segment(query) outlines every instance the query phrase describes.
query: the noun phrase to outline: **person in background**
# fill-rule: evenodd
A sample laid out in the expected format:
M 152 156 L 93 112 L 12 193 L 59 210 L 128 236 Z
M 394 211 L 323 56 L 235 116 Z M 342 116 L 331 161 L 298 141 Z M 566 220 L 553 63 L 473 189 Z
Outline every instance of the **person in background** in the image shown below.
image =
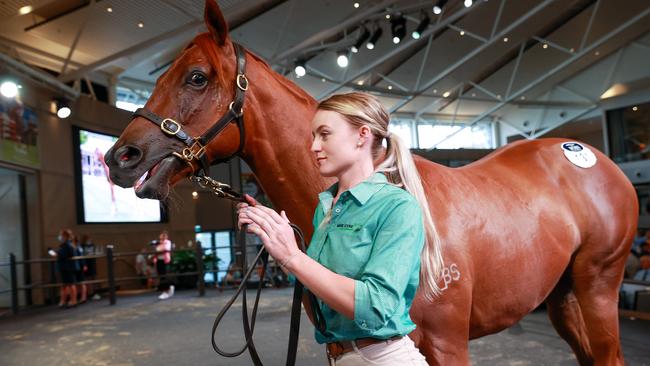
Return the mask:
M 85 279 L 84 274 L 87 270 L 87 267 L 85 259 L 74 259 L 75 269 L 75 281 L 77 285 L 78 289 L 78 294 L 80 294 L 79 304 L 84 304 L 87 300 L 87 285 L 84 283 Z M 78 236 L 73 236 L 72 242 L 74 249 L 74 257 L 80 257 L 84 255 L 83 249 L 79 242 Z
M 60 298 L 59 307 L 63 308 L 64 307 L 68 308 L 77 306 L 77 290 L 75 284 L 75 262 L 71 259 L 74 255 L 74 248 L 72 242 L 73 232 L 69 229 L 61 229 L 57 237 L 59 244 L 58 250 L 56 251 L 55 255 L 57 259 L 57 264 L 61 279 L 63 284 L 60 291 Z
M 96 249 L 94 244 L 88 235 L 82 235 L 81 240 L 81 246 L 83 250 L 83 256 L 92 256 L 96 255 Z M 90 281 L 95 280 L 96 276 L 96 258 L 89 258 L 85 260 L 86 268 L 84 272 L 84 277 L 86 281 Z M 95 284 L 87 284 L 87 291 L 88 295 L 97 300 L 101 298 L 95 291 Z
M 635 310 L 635 300 L 637 291 L 642 291 L 650 289 L 650 256 L 647 255 L 640 258 L 640 267 L 641 269 L 637 271 L 633 277 L 633 280 L 649 282 L 649 285 L 633 284 L 628 283 L 624 283 L 621 288 L 621 291 L 623 295 L 623 307 L 627 309 Z
M 172 244 L 169 238 L 167 231 L 162 231 L 159 236 L 159 239 L 156 243 L 156 257 L 155 257 L 157 273 L 159 277 L 159 290 L 161 293 L 158 299 L 165 300 L 174 295 L 174 286 L 170 284 L 168 278 L 166 277 L 167 269 L 171 262 L 171 256 Z

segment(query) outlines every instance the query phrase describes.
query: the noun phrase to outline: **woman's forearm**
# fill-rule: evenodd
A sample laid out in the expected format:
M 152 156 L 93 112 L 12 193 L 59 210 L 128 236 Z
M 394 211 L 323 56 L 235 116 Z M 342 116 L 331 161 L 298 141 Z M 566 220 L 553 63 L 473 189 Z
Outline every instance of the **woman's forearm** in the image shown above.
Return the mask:
M 354 319 L 355 282 L 353 279 L 343 276 L 331 271 L 303 253 L 299 253 L 289 260 L 286 266 L 287 270 L 295 275 L 299 281 L 305 285 L 314 295 L 323 301 L 335 310 L 350 319 Z

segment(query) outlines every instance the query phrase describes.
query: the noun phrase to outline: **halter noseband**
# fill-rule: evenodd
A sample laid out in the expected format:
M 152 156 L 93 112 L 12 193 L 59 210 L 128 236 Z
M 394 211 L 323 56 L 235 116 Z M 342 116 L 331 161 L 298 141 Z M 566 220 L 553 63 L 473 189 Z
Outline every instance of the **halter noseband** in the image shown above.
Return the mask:
M 236 54 L 236 65 L 237 69 L 235 95 L 234 99 L 230 104 L 227 112 L 217 121 L 202 135 L 198 137 L 192 137 L 183 130 L 180 123 L 171 118 L 163 118 L 145 108 L 140 108 L 135 111 L 132 118 L 142 117 L 160 127 L 164 134 L 170 137 L 179 139 L 187 146 L 180 151 L 173 151 L 171 154 L 179 158 L 186 163 L 192 168 L 192 175 L 209 176 L 210 161 L 208 161 L 206 154 L 206 147 L 230 122 L 236 122 L 239 129 L 240 137 L 240 143 L 237 151 L 230 157 L 216 161 L 215 163 L 226 162 L 243 151 L 245 139 L 245 133 L 243 119 L 243 109 L 245 93 L 248 89 L 249 83 L 245 75 L 246 59 L 245 51 L 243 46 L 233 42 Z M 196 159 L 200 167 L 197 172 L 193 164 Z

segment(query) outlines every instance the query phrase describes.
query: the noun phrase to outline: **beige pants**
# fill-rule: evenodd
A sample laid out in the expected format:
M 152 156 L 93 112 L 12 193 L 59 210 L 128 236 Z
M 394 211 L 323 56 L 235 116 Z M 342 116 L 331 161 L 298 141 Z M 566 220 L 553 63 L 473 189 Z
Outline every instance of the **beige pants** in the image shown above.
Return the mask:
M 413 342 L 407 335 L 398 340 L 392 340 L 367 346 L 359 349 L 354 345 L 354 350 L 344 354 L 336 360 L 330 362 L 331 365 L 340 366 L 360 366 L 367 365 L 390 366 L 426 366 L 428 365 L 424 357 L 415 346 Z

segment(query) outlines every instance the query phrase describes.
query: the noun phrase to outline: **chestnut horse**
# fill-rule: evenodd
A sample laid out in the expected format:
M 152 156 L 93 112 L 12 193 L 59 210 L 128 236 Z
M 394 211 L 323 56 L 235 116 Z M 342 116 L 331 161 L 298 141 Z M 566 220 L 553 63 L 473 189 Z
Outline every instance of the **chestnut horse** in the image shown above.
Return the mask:
M 543 139 L 513 143 L 468 166 L 451 169 L 416 156 L 416 162 L 443 245 L 445 268 L 441 276 L 442 295 L 431 301 L 420 293 L 415 299 L 410 314 L 418 329 L 409 334 L 431 365 L 469 365 L 468 340 L 500 331 L 514 324 L 545 301 L 550 318 L 559 335 L 569 343 L 581 365 L 623 365 L 618 326 L 618 291 L 638 219 L 638 204 L 633 186 L 613 162 L 595 149 L 596 164 L 589 168 L 577 167 L 562 154 L 562 139 Z M 311 122 L 317 102 L 294 84 L 271 70 L 265 62 L 252 54 L 246 53 L 248 88 L 243 110 L 245 129 L 231 122 L 207 147 L 206 154 L 210 162 L 238 154 L 251 168 L 276 209 L 286 211 L 290 219 L 301 227 L 309 238 L 312 232 L 312 216 L 317 203 L 317 194 L 333 182 L 320 176 L 311 152 Z M 205 20 L 208 31 L 195 37 L 158 81 L 146 109 L 178 121 L 189 135 L 199 136 L 227 111 L 235 95 L 236 55 L 223 15 L 214 0 L 207 0 L 205 11 Z M 130 187 L 147 175 L 135 188 L 139 197 L 165 199 L 173 184 L 193 173 L 192 169 L 180 159 L 169 154 L 185 147 L 182 142 L 163 134 L 160 128 L 141 117 L 135 117 L 106 156 L 112 181 L 123 187 Z M 239 149 L 240 133 L 244 134 L 243 146 Z

